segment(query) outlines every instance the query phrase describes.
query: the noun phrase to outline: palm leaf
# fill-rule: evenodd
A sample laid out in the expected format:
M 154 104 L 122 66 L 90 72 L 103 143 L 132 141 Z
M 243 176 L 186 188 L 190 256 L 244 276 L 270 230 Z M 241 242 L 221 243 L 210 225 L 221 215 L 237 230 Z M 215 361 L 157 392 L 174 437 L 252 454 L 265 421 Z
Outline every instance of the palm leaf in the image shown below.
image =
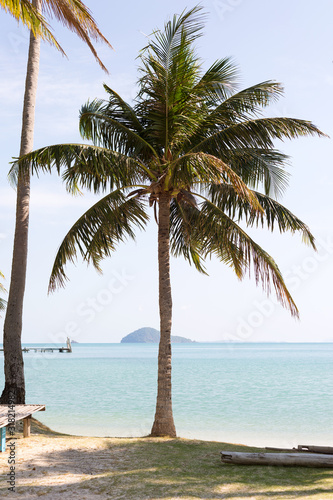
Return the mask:
M 136 114 L 134 109 L 118 95 L 115 91 L 105 84 L 103 86 L 105 90 L 109 95 L 109 100 L 105 107 L 105 111 L 107 115 L 111 115 L 120 122 L 124 122 L 127 127 L 137 131 L 140 134 L 144 134 L 144 128 Z
M 280 83 L 271 81 L 265 81 L 242 90 L 232 95 L 224 101 L 212 111 L 207 119 L 208 122 L 226 125 L 245 120 L 255 115 L 259 115 L 262 113 L 262 109 L 272 103 L 276 102 L 283 93 L 283 88 Z
M 59 176 L 63 170 L 63 178 L 67 184 L 67 189 L 72 192 L 76 192 L 78 186 L 94 190 L 95 193 L 108 188 L 112 189 L 128 185 L 135 184 L 144 177 L 148 177 L 146 174 L 145 166 L 141 165 L 140 161 L 126 156 L 120 153 L 111 151 L 101 147 L 76 144 L 62 144 L 39 149 L 20 158 L 14 161 L 9 174 L 9 178 L 12 184 L 16 184 L 19 173 L 30 170 L 32 174 L 38 177 L 41 172 L 46 173 L 51 173 L 54 168 Z
M 2 311 L 6 309 L 7 301 L 3 300 L 5 299 L 0 298 L 0 311 Z
M 80 39 L 86 43 L 102 69 L 108 73 L 108 71 L 98 56 L 97 52 L 93 45 L 91 40 L 102 42 L 112 48 L 111 45 L 98 28 L 90 10 L 81 0 L 68 0 L 59 2 L 58 0 L 42 0 L 42 11 L 45 11 L 50 18 L 54 17 L 66 27 L 77 35 Z
M 271 256 L 266 252 L 257 244 L 230 218 L 218 207 L 209 201 L 206 201 L 202 203 L 200 215 L 201 221 L 198 231 L 197 238 L 201 235 L 202 241 L 202 254 L 205 258 L 209 255 L 214 255 L 222 261 L 234 269 L 239 279 L 242 279 L 247 271 L 250 276 L 253 271 L 256 284 L 260 284 L 266 293 L 270 294 L 273 285 L 278 299 L 284 307 L 288 308 L 293 316 L 298 316 L 298 310 L 285 284 L 279 268 Z
M 174 15 L 172 19 L 165 24 L 164 31 L 157 30 L 154 32 L 156 43 L 154 39 L 150 39 L 148 44 L 145 48 L 141 50 L 141 59 L 149 63 L 150 59 L 150 55 L 152 52 L 161 63 L 165 69 L 169 69 L 175 59 L 181 59 L 183 55 L 182 51 L 193 43 L 196 39 L 202 35 L 204 16 L 202 13 L 202 7 L 196 6 L 187 11 L 184 10 L 180 16 Z
M 315 248 L 314 238 L 309 229 L 304 223 L 285 207 L 271 198 L 258 192 L 253 192 L 263 210 L 262 212 L 254 211 L 250 204 L 238 196 L 233 186 L 225 184 L 212 184 L 210 187 L 211 202 L 233 219 L 241 220 L 244 218 L 248 226 L 257 226 L 266 227 L 273 231 L 276 224 L 281 233 L 288 232 L 294 233 L 297 231 L 301 232 L 303 241 Z
M 249 148 L 240 148 L 224 152 L 223 160 L 239 175 L 248 187 L 253 189 L 264 188 L 265 195 L 272 195 L 278 198 L 283 194 L 288 185 L 289 174 L 284 167 L 288 162 L 288 156 L 280 152 L 273 149 Z
M 64 55 L 66 54 L 52 33 L 49 25 L 44 17 L 29 0 L 0 0 L 0 5 L 3 9 L 14 17 L 18 22 L 22 22 L 35 36 L 39 36 L 44 40 L 53 45 Z
M 6 290 L 2 284 L 1 282 L 0 285 L 0 291 L 2 292 L 6 292 Z M 4 275 L 0 272 L 0 277 L 4 279 Z
M 213 103 L 213 109 L 208 107 L 207 112 L 199 122 L 197 128 L 193 137 L 188 138 L 188 144 L 194 144 L 228 127 L 233 126 L 238 123 L 246 121 L 262 113 L 262 108 L 275 101 L 283 94 L 283 87 L 277 82 L 266 81 L 255 85 L 229 96 L 224 92 L 219 93 Z M 213 90 L 218 87 L 218 83 L 214 81 Z
M 136 156 L 144 158 L 144 159 L 154 157 L 158 158 L 158 154 L 150 143 L 140 136 L 140 132 L 132 128 L 133 123 L 128 123 L 128 113 L 124 116 L 122 120 L 119 120 L 119 109 L 115 111 L 113 107 L 100 100 L 96 100 L 87 103 L 81 108 L 80 115 L 80 131 L 83 138 L 90 139 L 96 144 L 103 144 L 104 147 L 121 153 L 130 156 Z
M 177 16 L 167 23 L 163 32 L 154 32 L 155 39 L 151 39 L 149 43 L 141 53 L 140 57 L 142 65 L 140 69 L 143 76 L 139 79 L 140 88 L 136 110 L 146 121 L 149 132 L 150 142 L 154 141 L 167 153 L 172 143 L 177 142 L 184 133 L 184 128 L 193 127 L 193 120 L 189 119 L 189 115 L 183 112 L 186 107 L 191 90 L 196 83 L 199 69 L 198 60 L 191 45 L 201 34 L 203 26 L 203 16 L 199 14 L 202 9 L 200 6 L 194 8 Z
M 197 270 L 202 273 L 207 274 L 202 263 L 202 259 L 200 255 L 201 240 L 195 241 L 193 232 L 193 228 L 200 221 L 200 211 L 195 207 L 190 204 L 182 202 L 177 202 L 174 198 L 171 202 L 170 211 L 170 250 L 173 256 L 177 257 L 181 255 L 191 264 L 193 263 Z
M 108 41 L 100 31 L 90 11 L 81 0 L 68 0 L 64 1 L 54 0 L 41 0 L 41 11 L 51 18 L 55 17 L 59 21 L 78 36 L 82 40 L 87 44 L 97 61 L 104 71 L 108 72 L 106 68 L 100 59 L 93 45 L 91 40 L 100 41 L 107 44 L 111 49 L 112 47 Z M 30 0 L 0 0 L 0 6 L 12 15 L 16 19 L 22 22 L 32 31 L 35 36 L 40 36 L 49 43 L 53 45 L 65 55 L 65 53 L 53 35 L 44 17 L 32 4 Z
M 227 151 L 231 151 L 235 149 L 252 147 L 257 148 L 270 149 L 274 148 L 273 140 L 278 139 L 283 140 L 284 138 L 291 139 L 299 137 L 311 135 L 326 136 L 315 125 L 308 121 L 304 120 L 283 117 L 281 118 L 263 118 L 237 123 L 236 124 L 215 132 L 195 145 L 189 152 L 202 151 L 219 156 L 224 154 Z
M 190 186 L 197 182 L 202 184 L 214 182 L 230 182 L 239 196 L 250 204 L 253 210 L 261 211 L 261 207 L 256 198 L 240 177 L 228 165 L 218 158 L 214 156 L 202 153 L 194 153 L 183 156 L 172 164 L 172 170 L 170 176 L 170 186 L 186 185 Z
M 58 250 L 53 267 L 49 285 L 49 291 L 53 291 L 60 286 L 64 286 L 68 279 L 64 267 L 68 261 L 73 262 L 77 259 L 77 255 L 81 253 L 82 259 L 88 263 L 91 262 L 98 271 L 101 271 L 100 264 L 101 259 L 111 255 L 119 243 L 124 241 L 128 238 L 134 239 L 134 235 L 133 226 L 143 228 L 147 221 L 148 217 L 141 203 L 135 198 L 126 198 L 122 192 L 118 190 L 111 193 L 100 200 L 87 211 L 85 212 L 71 228 L 66 235 Z
M 198 102 L 205 103 L 208 107 L 209 110 L 211 106 L 216 106 L 216 104 L 227 99 L 236 89 L 238 77 L 238 69 L 233 62 L 231 58 L 226 57 L 213 63 L 209 69 L 204 74 L 193 89 L 192 96 Z

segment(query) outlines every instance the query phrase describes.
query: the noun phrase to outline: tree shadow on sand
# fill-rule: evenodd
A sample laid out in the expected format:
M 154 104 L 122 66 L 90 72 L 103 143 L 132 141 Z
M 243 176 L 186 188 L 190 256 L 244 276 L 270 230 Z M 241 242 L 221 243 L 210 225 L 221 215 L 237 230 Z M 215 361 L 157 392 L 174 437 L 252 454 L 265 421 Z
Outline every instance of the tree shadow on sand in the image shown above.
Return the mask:
M 331 469 L 319 469 L 299 467 L 239 466 L 220 463 L 220 450 L 247 451 L 260 451 L 256 449 L 222 443 L 175 439 L 153 439 L 149 438 L 133 439 L 99 439 L 97 449 L 84 448 L 84 438 L 77 438 L 77 448 L 74 441 L 72 449 L 53 451 L 42 450 L 36 463 L 23 464 L 17 478 L 17 490 L 21 498 L 30 498 L 41 496 L 46 499 L 59 497 L 68 498 L 81 491 L 81 498 L 106 498 L 131 500 L 176 498 L 183 499 L 205 498 L 210 499 L 239 499 L 254 498 L 258 500 L 269 498 L 307 498 L 328 499 L 333 498 L 333 477 Z M 6 489 L 5 485 L 0 490 L 3 495 Z

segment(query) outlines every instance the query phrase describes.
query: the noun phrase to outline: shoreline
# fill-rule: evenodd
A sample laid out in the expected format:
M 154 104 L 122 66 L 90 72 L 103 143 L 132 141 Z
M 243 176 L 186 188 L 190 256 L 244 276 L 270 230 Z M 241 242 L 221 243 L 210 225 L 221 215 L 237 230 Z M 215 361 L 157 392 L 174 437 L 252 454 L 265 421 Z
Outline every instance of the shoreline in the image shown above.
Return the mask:
M 290 449 L 299 445 L 333 446 L 333 437 L 324 432 L 309 434 L 296 434 L 292 432 L 280 432 L 264 433 L 259 431 L 256 433 L 247 432 L 240 429 L 230 432 L 222 432 L 211 431 L 213 432 L 194 431 L 182 428 L 180 425 L 176 425 L 178 438 L 188 440 L 197 440 L 207 442 L 221 442 L 236 443 L 242 446 L 248 447 L 261 448 L 269 447 L 288 448 Z M 53 423 L 42 423 L 50 428 L 57 429 L 58 434 L 76 437 L 99 438 L 113 438 L 118 439 L 145 438 L 149 433 L 150 427 L 148 426 L 146 432 L 138 428 L 134 429 L 130 432 L 124 428 L 105 431 L 105 427 L 100 426 L 103 430 L 98 433 L 98 426 L 83 426 L 79 429 L 77 425 L 59 424 Z M 41 421 L 46 415 L 40 415 Z
M 287 449 L 297 448 L 299 445 L 306 446 L 312 445 L 333 447 L 333 440 L 331 436 L 319 438 L 315 436 L 311 437 L 288 437 L 284 436 L 274 437 L 265 436 L 261 433 L 254 437 L 245 436 L 240 430 L 232 434 L 228 433 L 222 437 L 213 432 L 210 436 L 201 432 L 177 432 L 177 439 L 188 441 L 197 441 L 209 443 L 227 443 L 230 445 L 241 446 L 247 448 L 264 449 L 267 447 L 273 447 Z M 132 432 L 131 435 L 125 433 L 100 433 L 96 432 L 97 425 L 83 433 L 73 427 L 73 429 L 63 430 L 55 424 L 50 426 L 44 423 L 39 419 L 32 417 L 32 423 L 35 434 L 43 434 L 76 438 L 99 439 L 145 439 L 149 438 L 149 431 L 145 434 Z M 19 423 L 21 434 L 23 431 L 23 423 Z M 45 417 L 41 413 L 38 417 Z

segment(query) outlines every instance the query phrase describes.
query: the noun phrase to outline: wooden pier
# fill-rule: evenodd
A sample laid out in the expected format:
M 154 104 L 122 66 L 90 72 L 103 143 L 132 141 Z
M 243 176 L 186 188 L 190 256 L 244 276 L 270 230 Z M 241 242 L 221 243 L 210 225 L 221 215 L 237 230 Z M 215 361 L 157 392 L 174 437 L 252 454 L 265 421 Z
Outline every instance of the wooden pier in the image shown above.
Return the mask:
M 52 352 L 57 351 L 61 353 L 71 353 L 72 349 L 71 342 L 69 338 L 67 338 L 66 345 L 66 347 L 26 347 L 22 348 L 22 352 L 25 353 L 32 351 L 37 353 L 38 352 Z M 4 351 L 4 349 L 0 349 L 0 351 Z

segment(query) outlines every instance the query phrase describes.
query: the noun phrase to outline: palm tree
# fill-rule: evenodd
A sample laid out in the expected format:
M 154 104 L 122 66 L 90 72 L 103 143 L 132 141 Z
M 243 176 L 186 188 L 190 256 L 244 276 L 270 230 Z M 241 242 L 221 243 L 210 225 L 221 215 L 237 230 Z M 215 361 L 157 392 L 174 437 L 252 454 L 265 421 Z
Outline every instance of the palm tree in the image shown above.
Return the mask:
M 55 17 L 63 24 L 85 41 L 103 69 L 107 70 L 98 57 L 91 40 L 99 40 L 111 45 L 100 32 L 89 10 L 80 0 L 36 0 L 26 1 L 1 0 L 0 5 L 18 19 L 23 20 L 31 28 L 23 110 L 20 155 L 24 155 L 30 152 L 33 148 L 34 119 L 40 54 L 40 44 L 41 36 L 53 44 L 64 53 L 60 46 L 49 31 L 44 18 L 40 13 L 44 12 Z M 27 260 L 30 189 L 30 175 L 28 171 L 19 176 L 17 190 L 16 221 L 12 262 L 12 268 L 7 309 L 5 318 L 4 329 L 5 386 L 0 399 L 0 403 L 7 403 L 9 399 L 17 403 L 25 403 L 25 389 L 24 372 L 21 342 L 23 302 L 25 287 Z
M 240 91 L 235 91 L 236 68 L 228 58 L 217 61 L 204 73 L 192 46 L 203 26 L 200 7 L 196 7 L 167 22 L 163 32 L 157 31 L 141 54 L 140 90 L 133 108 L 105 84 L 108 100 L 94 100 L 81 107 L 80 128 L 83 138 L 92 140 L 93 145 L 65 144 L 42 148 L 22 158 L 13 167 L 12 176 L 25 171 L 31 163 L 32 173 L 51 172 L 54 166 L 62 176 L 68 190 L 73 193 L 85 188 L 104 195 L 69 230 L 59 248 L 50 279 L 50 290 L 64 285 L 67 279 L 65 265 L 79 254 L 99 270 L 101 259 L 110 256 L 120 242 L 135 237 L 135 227 L 143 228 L 148 220 L 148 206 L 153 208 L 158 228 L 158 245 L 160 336 L 158 363 L 158 390 L 155 419 L 151 432 L 153 436 L 176 436 L 172 410 L 171 387 L 171 343 L 172 303 L 170 277 L 170 255 L 183 257 L 201 272 L 205 272 L 204 259 L 212 255 L 233 268 L 241 280 L 248 271 L 254 271 L 255 280 L 269 293 L 272 284 L 281 303 L 288 308 L 293 316 L 298 316 L 298 311 L 275 262 L 246 232 L 239 222 L 249 227 L 262 226 L 272 230 L 276 225 L 281 232 L 301 232 L 304 241 L 314 247 L 314 238 L 305 224 L 275 199 L 287 185 L 288 176 L 285 170 L 286 156 L 273 148 L 273 140 L 323 134 L 311 122 L 289 118 L 264 118 L 259 116 L 260 110 L 281 95 L 282 87 L 278 83 L 267 81 Z

